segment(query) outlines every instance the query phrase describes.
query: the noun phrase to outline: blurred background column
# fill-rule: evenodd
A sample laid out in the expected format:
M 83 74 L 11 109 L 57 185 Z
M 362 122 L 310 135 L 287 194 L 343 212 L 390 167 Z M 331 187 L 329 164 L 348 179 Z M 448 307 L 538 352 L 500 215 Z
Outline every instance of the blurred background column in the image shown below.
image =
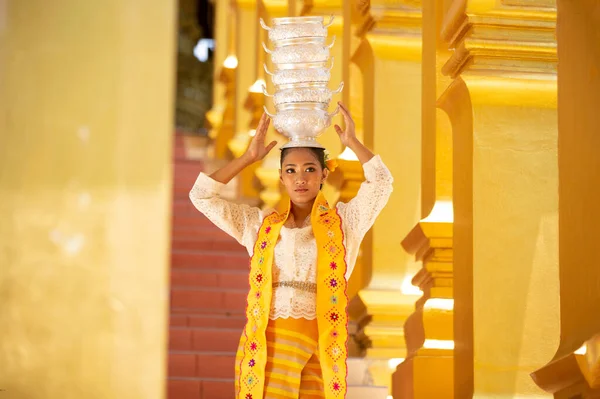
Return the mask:
M 58 0 L 51 3 L 39 0 L 0 0 L 0 226 L 0 388 L 2 397 L 35 399 L 100 398 L 150 399 L 163 397 L 165 380 L 166 324 L 168 278 L 167 259 L 171 188 L 171 145 L 173 130 L 176 5 L 175 0 L 106 0 L 101 2 Z

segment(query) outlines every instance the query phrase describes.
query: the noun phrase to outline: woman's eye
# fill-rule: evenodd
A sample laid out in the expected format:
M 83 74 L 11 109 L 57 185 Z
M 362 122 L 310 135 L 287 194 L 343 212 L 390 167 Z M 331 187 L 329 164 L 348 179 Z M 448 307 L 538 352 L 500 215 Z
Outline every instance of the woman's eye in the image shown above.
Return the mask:
M 316 169 L 314 167 L 310 167 L 305 170 L 308 172 L 314 172 Z
M 286 173 L 294 173 L 294 169 L 290 169 L 292 168 L 288 169 L 287 168 Z

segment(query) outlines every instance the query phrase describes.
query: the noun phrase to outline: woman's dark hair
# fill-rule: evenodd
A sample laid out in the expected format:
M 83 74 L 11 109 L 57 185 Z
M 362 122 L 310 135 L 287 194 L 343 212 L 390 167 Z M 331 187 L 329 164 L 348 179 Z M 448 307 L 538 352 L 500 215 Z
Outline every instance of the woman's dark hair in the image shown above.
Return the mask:
M 303 147 L 301 148 L 305 148 L 313 153 L 317 159 L 321 166 L 323 170 L 327 169 L 327 167 L 325 161 L 325 150 L 321 148 L 307 147 Z M 280 163 L 280 167 L 284 166 L 283 165 L 283 161 L 288 152 L 295 148 L 286 148 L 281 151 Z

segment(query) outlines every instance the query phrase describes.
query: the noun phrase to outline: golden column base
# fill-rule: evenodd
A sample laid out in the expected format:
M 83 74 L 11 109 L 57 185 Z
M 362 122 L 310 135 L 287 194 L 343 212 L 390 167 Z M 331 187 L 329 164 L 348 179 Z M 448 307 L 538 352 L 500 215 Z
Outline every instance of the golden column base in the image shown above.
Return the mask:
M 411 282 L 422 290 L 423 295 L 416 303 L 415 310 L 406 321 L 404 328 L 408 355 L 405 361 L 399 365 L 393 376 L 392 392 L 395 399 L 432 398 L 454 398 L 453 379 L 453 350 L 454 346 L 453 335 L 453 310 L 454 304 L 452 282 L 453 265 L 452 260 L 453 256 L 451 203 L 438 201 L 430 216 L 419 223 L 408 235 L 402 243 L 406 251 L 415 255 L 417 261 L 421 261 L 424 265 Z
M 600 334 L 597 334 L 589 340 L 578 350 L 562 356 L 558 355 L 549 363 L 531 374 L 534 381 L 538 386 L 547 392 L 552 393 L 556 399 L 586 398 L 600 398 Z
M 397 363 L 405 359 L 406 350 L 404 342 L 404 323 L 414 309 L 415 295 L 403 294 L 396 290 L 363 289 L 349 302 L 350 331 L 354 341 L 353 346 L 356 350 L 356 356 L 363 356 L 369 358 L 369 369 L 375 385 L 389 387 L 391 375 Z

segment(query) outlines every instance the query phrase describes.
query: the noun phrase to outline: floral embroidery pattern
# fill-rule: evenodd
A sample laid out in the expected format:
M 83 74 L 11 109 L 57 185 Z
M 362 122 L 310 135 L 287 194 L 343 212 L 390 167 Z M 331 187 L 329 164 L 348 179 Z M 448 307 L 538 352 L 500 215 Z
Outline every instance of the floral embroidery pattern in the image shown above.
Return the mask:
M 342 382 L 336 377 L 334 377 L 331 382 L 330 384 L 331 390 L 332 388 L 333 394 L 337 397 L 345 388 L 344 386 L 343 388 Z
M 340 346 L 336 343 L 333 343 L 327 350 L 328 354 L 336 361 L 339 359 L 342 354 L 342 350 Z
M 252 316 L 257 320 L 261 318 L 261 317 L 264 313 L 263 307 L 258 304 L 258 303 L 254 305 L 251 312 Z
M 331 262 L 330 264 L 330 268 L 333 270 L 336 270 L 337 269 L 337 265 L 336 262 Z
M 335 312 L 332 312 L 330 315 L 330 319 L 335 322 L 337 322 L 339 319 L 339 314 Z
M 340 352 L 339 348 L 333 348 L 332 351 L 332 355 L 335 356 L 339 356 Z
M 256 364 L 254 359 L 251 359 L 248 364 L 250 367 L 254 367 L 255 365 Z
M 334 294 L 343 284 L 343 280 L 338 275 L 337 277 L 335 273 L 331 273 L 324 281 L 325 284 L 327 288 L 329 288 Z M 337 304 L 337 302 L 336 303 L 332 303 L 333 305 Z
M 267 242 L 265 241 L 264 240 L 261 244 L 261 249 L 262 249 L 264 250 L 267 246 Z

